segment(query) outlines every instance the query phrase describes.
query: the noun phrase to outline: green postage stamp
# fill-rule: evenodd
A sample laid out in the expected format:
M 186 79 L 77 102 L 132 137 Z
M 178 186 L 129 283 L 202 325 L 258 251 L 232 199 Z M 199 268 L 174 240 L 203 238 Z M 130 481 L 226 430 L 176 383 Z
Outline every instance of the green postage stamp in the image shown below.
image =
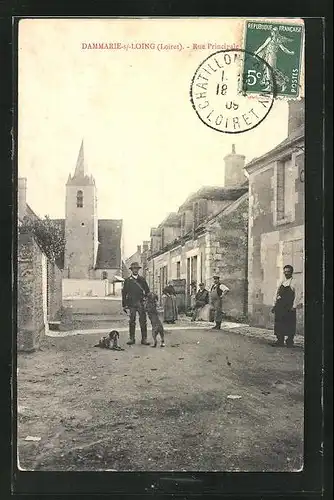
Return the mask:
M 277 97 L 285 97 L 291 99 L 300 97 L 303 73 L 302 66 L 304 31 L 304 26 L 298 23 L 272 22 L 270 20 L 265 22 L 249 21 L 245 21 L 244 47 L 245 53 L 243 69 L 243 91 L 249 94 L 256 94 L 270 92 L 274 89 Z M 254 68 L 254 62 L 247 55 L 253 54 L 258 57 L 258 63 L 256 68 Z

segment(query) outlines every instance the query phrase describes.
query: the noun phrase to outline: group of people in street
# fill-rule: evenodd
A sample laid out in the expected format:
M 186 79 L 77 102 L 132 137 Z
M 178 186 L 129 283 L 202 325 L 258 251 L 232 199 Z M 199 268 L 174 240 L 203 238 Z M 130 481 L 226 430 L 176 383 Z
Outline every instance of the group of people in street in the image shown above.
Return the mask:
M 293 347 L 296 330 L 296 309 L 302 306 L 302 298 L 293 277 L 293 269 L 292 265 L 286 265 L 283 270 L 285 279 L 280 283 L 275 295 L 272 311 L 274 315 L 274 333 L 277 339 L 275 346 L 284 346 Z M 141 344 L 150 345 L 147 339 L 147 319 L 145 305 L 145 298 L 151 292 L 144 277 L 139 275 L 140 265 L 137 261 L 130 265 L 131 274 L 124 282 L 122 293 L 122 306 L 124 311 L 129 314 L 129 340 L 126 344 L 131 345 L 135 343 L 136 314 L 138 314 L 141 333 Z M 208 304 L 214 314 L 214 323 L 213 330 L 220 330 L 224 315 L 223 304 L 225 295 L 229 292 L 229 288 L 221 282 L 220 278 L 217 274 L 213 279 L 213 283 L 209 291 L 205 287 L 204 283 L 199 283 L 199 288 L 195 295 L 192 310 L 192 321 L 196 321 L 199 311 Z M 170 284 L 163 289 L 162 299 L 163 309 L 163 321 L 168 324 L 174 324 L 178 318 L 178 311 L 175 288 Z
M 213 329 L 217 330 L 221 329 L 221 325 L 223 318 L 224 314 L 223 309 L 223 297 L 229 292 L 229 288 L 220 281 L 220 277 L 216 275 L 213 278 L 214 282 L 211 287 L 210 292 L 206 289 L 204 283 L 199 283 L 199 289 L 195 296 L 192 315 L 192 321 L 196 321 L 199 311 L 204 307 L 209 304 L 214 314 L 213 318 L 215 323 Z
M 129 340 L 126 344 L 131 345 L 135 343 L 136 316 L 138 314 L 141 333 L 141 344 L 146 345 L 150 345 L 147 339 L 147 318 L 145 306 L 145 298 L 150 292 L 149 287 L 144 277 L 139 274 L 141 267 L 138 262 L 133 262 L 130 267 L 131 274 L 124 282 L 122 293 L 122 305 L 124 312 L 129 313 Z M 196 293 L 195 300 L 192 311 L 192 320 L 195 322 L 199 309 L 210 303 L 214 312 L 214 317 L 215 325 L 212 329 L 220 329 L 223 317 L 223 313 L 222 304 L 224 295 L 229 291 L 229 287 L 220 282 L 220 276 L 213 276 L 214 282 L 209 293 L 205 288 L 204 284 L 200 282 L 198 292 Z M 168 324 L 174 324 L 178 318 L 178 311 L 175 288 L 170 284 L 164 287 L 162 295 L 163 315 L 163 321 Z

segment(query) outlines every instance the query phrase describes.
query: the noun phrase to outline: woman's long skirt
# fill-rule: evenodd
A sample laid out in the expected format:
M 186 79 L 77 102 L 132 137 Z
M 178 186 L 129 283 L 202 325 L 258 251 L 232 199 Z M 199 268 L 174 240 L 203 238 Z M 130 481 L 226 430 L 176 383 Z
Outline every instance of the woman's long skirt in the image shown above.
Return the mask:
M 165 296 L 163 299 L 163 307 L 164 313 L 163 318 L 164 322 L 173 322 L 177 320 L 178 318 L 178 312 L 177 308 L 176 299 L 174 296 Z

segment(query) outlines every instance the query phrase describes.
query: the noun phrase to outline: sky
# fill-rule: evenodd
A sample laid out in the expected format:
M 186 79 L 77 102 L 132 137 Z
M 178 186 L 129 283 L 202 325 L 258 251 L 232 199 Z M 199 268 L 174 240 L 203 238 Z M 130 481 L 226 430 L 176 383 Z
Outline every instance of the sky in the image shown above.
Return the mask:
M 287 102 L 276 101 L 267 118 L 253 130 L 241 134 L 229 135 L 212 130 L 200 121 L 191 105 L 189 97 L 190 82 L 198 66 L 214 50 L 194 48 L 193 44 L 231 44 L 242 45 L 243 23 L 240 19 L 194 19 L 179 19 L 22 19 L 19 25 L 19 81 L 18 176 L 27 178 L 27 200 L 32 209 L 40 216 L 48 215 L 53 218 L 63 218 L 65 214 L 65 186 L 69 173 L 73 174 L 82 139 L 84 143 L 85 162 L 88 171 L 96 180 L 99 218 L 123 219 L 125 258 L 134 253 L 138 245 L 150 238 L 150 228 L 159 224 L 169 212 L 176 211 L 189 194 L 204 186 L 223 185 L 223 158 L 236 144 L 236 152 L 246 155 L 246 162 L 267 152 L 287 136 Z M 104 43 L 139 44 L 143 42 L 170 44 L 182 44 L 183 50 L 168 49 L 88 50 L 81 44 Z

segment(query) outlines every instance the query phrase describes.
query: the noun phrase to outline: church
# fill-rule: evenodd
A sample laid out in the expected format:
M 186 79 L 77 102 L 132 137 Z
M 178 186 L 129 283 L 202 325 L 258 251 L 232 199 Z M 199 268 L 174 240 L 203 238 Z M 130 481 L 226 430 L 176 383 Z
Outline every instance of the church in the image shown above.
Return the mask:
M 87 175 L 84 153 L 84 145 L 82 141 L 74 173 L 73 175 L 69 174 L 66 186 L 65 219 L 55 219 L 62 229 L 65 239 L 65 249 L 62 263 L 64 288 L 70 292 L 73 287 L 78 289 L 72 293 L 81 294 L 82 288 L 90 288 L 92 295 L 96 295 L 92 282 L 87 284 L 87 280 L 105 280 L 110 283 L 121 280 L 122 272 L 123 242 L 123 225 L 121 219 L 98 219 L 97 208 L 97 190 L 95 180 L 92 175 Z M 97 293 L 100 294 L 101 283 L 97 288 Z

